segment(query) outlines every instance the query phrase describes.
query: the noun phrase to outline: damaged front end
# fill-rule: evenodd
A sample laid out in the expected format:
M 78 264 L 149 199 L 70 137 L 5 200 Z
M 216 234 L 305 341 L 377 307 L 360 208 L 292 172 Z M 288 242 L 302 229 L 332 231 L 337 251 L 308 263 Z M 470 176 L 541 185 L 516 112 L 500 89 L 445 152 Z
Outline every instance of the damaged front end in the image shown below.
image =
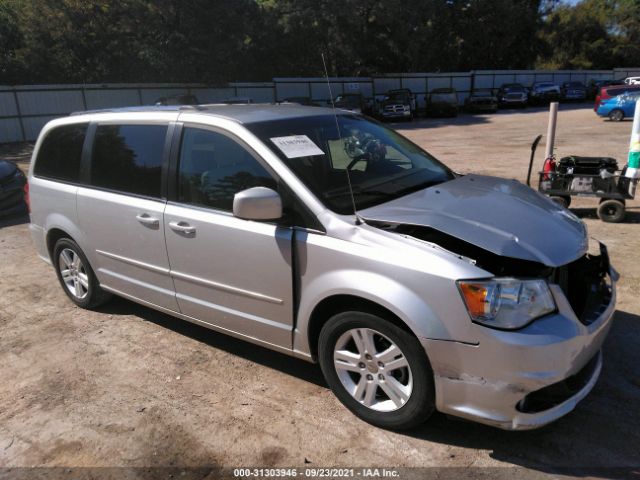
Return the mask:
M 602 363 L 600 349 L 608 331 L 615 306 L 615 286 L 618 276 L 610 264 L 606 247 L 599 243 L 599 254 L 587 253 L 561 266 L 549 266 L 539 262 L 502 256 L 427 226 L 368 221 L 372 226 L 439 247 L 499 278 L 541 279 L 548 283 L 557 309 L 518 328 L 507 330 L 476 325 L 477 345 L 421 338 L 431 361 L 435 376 L 437 406 L 440 411 L 506 429 L 527 429 L 536 428 L 551 422 L 571 411 L 593 388 L 600 374 Z
M 373 222 L 373 226 L 389 231 L 433 244 L 455 255 L 466 259 L 470 262 L 497 277 L 534 278 L 547 280 L 551 284 L 558 285 L 564 293 L 576 316 L 583 324 L 588 325 L 598 318 L 611 301 L 611 284 L 607 279 L 610 274 L 617 280 L 617 273 L 611 267 L 606 246 L 599 242 L 600 255 L 595 255 L 587 253 L 576 260 L 560 267 L 550 267 L 541 263 L 498 255 L 465 241 L 429 227 L 401 224 L 390 224 Z

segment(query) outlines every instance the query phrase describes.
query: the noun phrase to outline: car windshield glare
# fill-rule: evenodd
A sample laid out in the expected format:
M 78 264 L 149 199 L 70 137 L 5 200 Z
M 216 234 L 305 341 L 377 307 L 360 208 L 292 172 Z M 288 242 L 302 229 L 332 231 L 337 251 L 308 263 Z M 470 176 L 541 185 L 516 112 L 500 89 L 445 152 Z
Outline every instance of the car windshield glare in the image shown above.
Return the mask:
M 403 102 L 407 102 L 409 101 L 408 94 L 402 93 L 393 93 L 388 95 L 384 98 L 388 101 Z
M 287 166 L 319 199 L 326 207 L 339 214 L 353 214 L 353 207 L 348 184 L 347 169 L 352 186 L 356 209 L 361 210 L 454 178 L 454 174 L 449 169 L 423 150 L 391 129 L 359 116 L 342 114 L 337 116 L 326 115 L 251 123 L 245 126 L 253 133 L 284 162 Z

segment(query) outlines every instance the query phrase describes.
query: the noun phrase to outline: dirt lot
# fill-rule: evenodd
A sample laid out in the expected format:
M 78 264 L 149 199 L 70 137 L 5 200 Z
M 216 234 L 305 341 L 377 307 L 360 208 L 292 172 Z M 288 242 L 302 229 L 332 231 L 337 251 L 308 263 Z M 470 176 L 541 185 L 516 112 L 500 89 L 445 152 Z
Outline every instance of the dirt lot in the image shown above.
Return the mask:
M 75 308 L 60 289 L 52 269 L 36 257 L 23 218 L 0 223 L 0 464 L 0 479 L 19 473 L 6 467 L 52 466 L 73 467 L 238 466 L 294 466 L 461 467 L 436 472 L 442 479 L 446 472 L 459 477 L 511 477 L 516 467 L 520 477 L 532 478 L 561 473 L 585 477 L 640 476 L 640 260 L 640 201 L 631 202 L 626 224 L 604 224 L 595 218 L 595 200 L 580 200 L 574 212 L 583 217 L 592 236 L 608 244 L 614 264 L 621 274 L 618 309 L 610 336 L 604 347 L 605 364 L 599 384 L 571 415 L 539 431 L 512 433 L 438 416 L 418 430 L 402 434 L 379 430 L 357 419 L 342 406 L 324 384 L 318 367 L 197 327 L 118 298 L 95 313 Z M 530 143 L 536 134 L 546 132 L 547 113 L 541 108 L 488 115 L 462 116 L 456 119 L 427 119 L 395 126 L 457 171 L 485 173 L 523 180 L 526 174 Z M 632 123 L 600 121 L 588 107 L 561 107 L 556 153 L 612 156 L 624 163 Z M 27 166 L 30 146 L 10 146 L 0 151 Z M 543 144 L 536 159 L 540 168 L 544 150 Z M 478 467 L 512 467 L 484 470 Z M 611 467 L 626 467 L 616 473 Z

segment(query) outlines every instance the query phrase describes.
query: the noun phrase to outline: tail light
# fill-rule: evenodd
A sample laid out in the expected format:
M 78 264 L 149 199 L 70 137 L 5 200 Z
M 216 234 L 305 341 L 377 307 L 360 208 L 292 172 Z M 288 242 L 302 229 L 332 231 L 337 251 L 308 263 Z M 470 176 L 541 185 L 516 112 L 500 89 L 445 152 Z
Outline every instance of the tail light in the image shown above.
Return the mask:
M 25 204 L 27 205 L 27 209 L 29 214 L 31 213 L 30 199 L 29 190 L 29 185 L 28 181 L 26 181 L 23 187 L 24 197 Z

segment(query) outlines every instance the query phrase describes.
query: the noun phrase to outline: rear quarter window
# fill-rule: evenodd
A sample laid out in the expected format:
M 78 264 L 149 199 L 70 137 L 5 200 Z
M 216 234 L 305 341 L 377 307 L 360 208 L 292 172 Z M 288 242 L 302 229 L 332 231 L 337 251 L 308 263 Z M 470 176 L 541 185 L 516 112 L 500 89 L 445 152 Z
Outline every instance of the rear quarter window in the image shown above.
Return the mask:
M 161 180 L 162 162 L 167 126 L 163 125 L 98 125 L 93 145 L 90 169 L 90 185 L 98 187 L 128 193 L 157 198 L 161 197 Z
M 87 129 L 88 123 L 59 126 L 49 131 L 43 141 L 38 152 L 34 167 L 34 176 L 48 178 L 74 183 L 79 181 L 81 159 L 82 151 Z

